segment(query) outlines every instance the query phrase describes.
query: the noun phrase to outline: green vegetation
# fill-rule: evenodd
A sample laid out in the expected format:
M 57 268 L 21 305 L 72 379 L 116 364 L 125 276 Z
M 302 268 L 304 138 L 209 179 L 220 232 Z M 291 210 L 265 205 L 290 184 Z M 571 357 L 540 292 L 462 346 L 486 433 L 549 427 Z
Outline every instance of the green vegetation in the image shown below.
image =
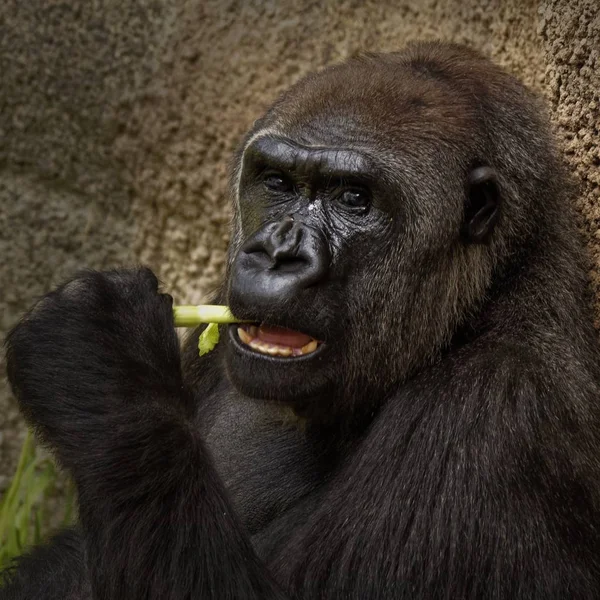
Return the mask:
M 201 356 L 209 352 L 214 349 L 219 340 L 219 331 L 217 323 L 210 323 L 200 335 L 198 344 L 199 354 Z
M 215 305 L 194 305 L 190 306 L 175 306 L 173 309 L 175 327 L 193 327 L 205 323 L 209 324 L 200 335 L 198 345 L 200 357 L 201 356 L 213 350 L 219 340 L 219 333 L 218 324 L 240 322 L 232 314 L 227 306 Z
M 193 327 L 205 323 L 231 323 L 240 322 L 233 315 L 227 306 L 217 305 L 198 305 L 194 306 L 175 306 L 173 309 L 175 327 Z
M 62 519 L 57 523 L 48 512 L 48 498 L 55 492 L 58 470 L 51 458 L 41 456 L 36 449 L 32 433 L 28 431 L 24 442 L 16 471 L 8 489 L 0 501 L 0 569 L 6 567 L 14 557 L 18 556 L 29 547 L 42 541 L 52 531 L 51 520 L 57 528 L 71 523 L 73 519 L 74 497 L 74 487 L 70 482 L 67 489 L 65 510 Z

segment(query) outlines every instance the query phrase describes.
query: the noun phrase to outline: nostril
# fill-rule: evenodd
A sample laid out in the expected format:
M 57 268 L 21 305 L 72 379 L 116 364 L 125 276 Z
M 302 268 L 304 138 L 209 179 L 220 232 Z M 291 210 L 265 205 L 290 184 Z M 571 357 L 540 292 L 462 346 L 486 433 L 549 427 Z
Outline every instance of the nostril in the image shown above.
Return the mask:
M 281 272 L 288 273 L 304 270 L 310 263 L 307 259 L 298 256 L 294 257 L 286 256 L 274 256 L 272 263 L 269 267 L 269 270 L 276 270 Z
M 257 305 L 279 303 L 295 297 L 303 291 L 327 279 L 330 262 L 330 254 L 326 240 L 320 232 L 301 223 L 295 222 L 282 243 L 277 244 L 273 238 L 278 224 L 270 223 L 258 231 L 243 244 L 232 265 L 229 296 L 243 298 L 245 302 L 253 302 Z
M 287 218 L 274 223 L 270 223 L 260 230 L 242 246 L 237 263 L 259 280 L 263 275 L 268 277 L 271 282 L 276 280 L 280 274 L 282 284 L 285 279 L 289 279 L 304 287 L 322 279 L 328 270 L 329 254 L 326 243 L 316 231 L 300 222 Z

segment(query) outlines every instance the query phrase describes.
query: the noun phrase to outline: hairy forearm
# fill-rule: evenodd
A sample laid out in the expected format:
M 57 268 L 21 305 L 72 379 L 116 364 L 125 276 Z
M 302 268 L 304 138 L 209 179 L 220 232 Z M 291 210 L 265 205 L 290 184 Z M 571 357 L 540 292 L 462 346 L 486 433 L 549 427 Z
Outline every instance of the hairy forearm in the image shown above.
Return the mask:
M 25 416 L 72 474 L 77 486 L 88 573 L 96 600 L 181 600 L 195 598 L 280 598 L 265 568 L 257 559 L 243 529 L 234 514 L 208 454 L 187 416 L 193 413 L 193 400 L 183 384 L 178 340 L 173 325 L 172 299 L 158 292 L 157 278 L 146 269 L 83 273 L 43 298 L 11 333 L 7 343 L 9 379 Z
M 180 423 L 164 421 L 148 432 L 147 443 L 133 432 L 123 432 L 121 447 L 110 443 L 99 457 L 97 467 L 79 480 L 80 516 L 86 539 L 88 568 L 96 598 L 188 599 L 282 598 L 265 567 L 258 560 L 230 504 L 205 448 L 194 432 L 181 427 Z

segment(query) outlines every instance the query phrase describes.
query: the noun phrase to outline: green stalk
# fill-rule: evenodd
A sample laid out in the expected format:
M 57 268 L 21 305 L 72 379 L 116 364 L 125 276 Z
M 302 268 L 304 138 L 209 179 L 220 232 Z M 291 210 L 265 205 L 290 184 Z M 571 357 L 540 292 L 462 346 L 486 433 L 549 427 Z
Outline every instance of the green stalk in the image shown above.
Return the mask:
M 191 305 L 186 306 L 175 306 L 173 309 L 175 327 L 193 327 L 205 323 L 217 323 L 219 324 L 240 322 L 232 314 L 227 306 L 215 305 Z
M 21 451 L 16 471 L 9 488 L 0 506 L 0 542 L 5 539 L 9 527 L 13 527 L 13 523 L 6 522 L 9 517 L 13 518 L 18 501 L 17 497 L 20 491 L 22 478 L 27 466 L 32 459 L 33 447 L 33 437 L 28 428 L 26 435 Z

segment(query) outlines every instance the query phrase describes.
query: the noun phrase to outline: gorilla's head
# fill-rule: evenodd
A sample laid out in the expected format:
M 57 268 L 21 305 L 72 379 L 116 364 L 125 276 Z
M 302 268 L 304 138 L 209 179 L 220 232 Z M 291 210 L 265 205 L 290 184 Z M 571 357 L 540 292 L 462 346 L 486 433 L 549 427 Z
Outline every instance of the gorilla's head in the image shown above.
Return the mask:
M 440 44 L 416 44 L 399 53 L 359 56 L 305 78 L 281 97 L 247 135 L 235 159 L 231 189 L 236 213 L 229 257 L 226 299 L 235 314 L 249 323 L 230 327 L 224 343 L 228 372 L 235 386 L 249 396 L 286 403 L 305 416 L 334 416 L 342 405 L 372 409 L 394 387 L 459 340 L 468 322 L 470 335 L 486 317 L 486 305 L 503 278 L 509 277 L 516 256 L 534 240 L 536 227 L 547 217 L 538 199 L 551 196 L 558 184 L 556 162 L 537 103 L 520 83 L 474 51 Z

